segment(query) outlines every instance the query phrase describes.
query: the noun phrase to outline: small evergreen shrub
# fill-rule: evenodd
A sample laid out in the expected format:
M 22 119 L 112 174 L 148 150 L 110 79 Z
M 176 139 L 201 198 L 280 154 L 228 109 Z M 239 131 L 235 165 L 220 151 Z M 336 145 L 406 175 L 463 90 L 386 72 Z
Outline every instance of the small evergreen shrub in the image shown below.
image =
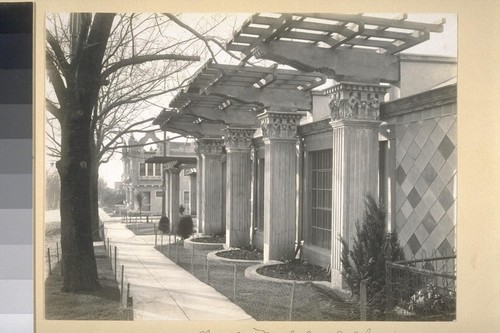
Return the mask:
M 343 274 L 346 284 L 354 295 L 359 296 L 360 292 L 360 285 L 362 280 L 367 280 L 367 294 L 368 302 L 376 315 L 381 315 L 385 312 L 386 302 L 385 288 L 386 278 L 386 273 L 385 264 L 386 260 L 391 261 L 404 260 L 404 254 L 399 242 L 396 234 L 388 234 L 386 231 L 386 211 L 371 196 L 367 195 L 365 199 L 365 209 L 363 223 L 356 222 L 356 234 L 352 241 L 352 250 L 350 250 L 346 239 L 341 238 L 343 248 L 341 260 L 343 268 Z
M 169 233 L 170 227 L 170 223 L 168 217 L 164 216 L 162 216 L 159 221 L 158 229 L 164 233 Z
M 194 226 L 193 221 L 190 215 L 185 215 L 180 218 L 180 220 L 178 226 L 178 234 L 182 237 L 180 238 L 185 239 L 189 237 L 193 234 L 194 230 Z

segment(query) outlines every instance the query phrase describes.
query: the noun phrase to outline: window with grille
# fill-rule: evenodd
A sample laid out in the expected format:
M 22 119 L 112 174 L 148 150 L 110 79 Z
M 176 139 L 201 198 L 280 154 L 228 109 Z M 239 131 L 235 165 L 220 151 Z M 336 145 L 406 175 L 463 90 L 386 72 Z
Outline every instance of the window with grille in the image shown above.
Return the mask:
M 139 176 L 144 177 L 148 177 L 161 176 L 162 174 L 162 164 L 160 163 L 147 163 L 141 162 L 139 168 L 140 166 L 139 172 Z
M 311 210 L 312 208 L 311 217 L 311 244 L 330 250 L 331 242 L 332 204 L 332 149 L 327 150 L 315 151 L 310 153 L 311 159 Z
M 160 163 L 156 163 L 155 166 L 155 176 L 161 176 L 162 174 L 162 164 Z

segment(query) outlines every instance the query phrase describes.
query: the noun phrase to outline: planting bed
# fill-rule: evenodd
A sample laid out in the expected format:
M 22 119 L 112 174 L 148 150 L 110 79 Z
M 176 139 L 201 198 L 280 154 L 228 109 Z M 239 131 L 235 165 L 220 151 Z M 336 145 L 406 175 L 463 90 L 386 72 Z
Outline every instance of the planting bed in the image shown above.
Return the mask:
M 196 243 L 224 243 L 227 241 L 226 240 L 225 236 L 197 236 L 199 237 L 194 237 L 189 240 Z
M 263 266 L 257 269 L 257 273 L 269 277 L 279 279 L 301 281 L 330 281 L 330 273 L 325 268 L 307 263 L 303 261 L 295 259 L 296 260 L 291 260 L 281 264 L 269 265 Z
M 263 252 L 256 249 L 255 250 L 245 249 L 231 249 L 229 250 L 221 251 L 216 253 L 216 256 L 228 259 L 239 260 L 252 260 L 254 261 L 259 260 L 263 260 Z

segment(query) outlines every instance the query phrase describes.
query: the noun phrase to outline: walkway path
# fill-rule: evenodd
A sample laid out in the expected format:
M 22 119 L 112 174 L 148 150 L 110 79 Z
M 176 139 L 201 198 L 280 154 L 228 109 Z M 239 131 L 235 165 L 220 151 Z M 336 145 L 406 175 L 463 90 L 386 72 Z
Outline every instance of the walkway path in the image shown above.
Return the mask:
M 216 321 L 227 320 L 241 320 L 250 321 L 254 319 L 220 293 L 210 286 L 200 281 L 160 253 L 154 249 L 154 236 L 137 236 L 118 220 L 104 220 L 106 237 L 110 239 L 111 247 L 117 246 L 118 277 L 119 281 L 121 272 L 120 267 L 124 265 L 125 285 L 126 290 L 126 283 L 130 283 L 130 289 L 134 304 L 134 320 L 189 320 L 193 321 L 204 320 Z

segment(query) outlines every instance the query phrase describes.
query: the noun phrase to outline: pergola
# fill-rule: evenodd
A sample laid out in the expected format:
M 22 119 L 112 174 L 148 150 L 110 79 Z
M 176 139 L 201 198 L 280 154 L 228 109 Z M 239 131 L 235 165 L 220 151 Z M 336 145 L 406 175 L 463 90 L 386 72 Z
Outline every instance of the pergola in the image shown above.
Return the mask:
M 302 115 L 298 112 L 312 110 L 312 89 L 325 83 L 326 77 L 319 73 L 306 73 L 293 69 L 281 69 L 276 66 L 268 67 L 244 65 L 226 65 L 213 63 L 209 61 L 194 75 L 187 89 L 177 94 L 170 104 L 170 111 L 164 110 L 155 121 L 164 130 L 192 136 L 197 139 L 199 157 L 197 168 L 197 175 L 199 199 L 199 218 L 202 222 L 202 228 L 205 233 L 223 232 L 223 221 L 231 225 L 234 232 L 228 235 L 228 246 L 240 246 L 247 243 L 250 226 L 249 219 L 241 220 L 241 216 L 250 216 L 250 195 L 249 191 L 252 171 L 250 157 L 252 140 L 255 130 L 261 127 L 262 123 L 261 115 L 287 114 L 285 121 L 277 127 L 270 124 L 270 128 L 283 127 L 285 135 L 289 130 L 289 115 L 293 114 L 293 134 Z M 220 159 L 224 147 L 227 154 L 227 179 L 220 179 L 222 167 Z M 227 215 L 224 214 L 223 197 L 227 197 Z M 214 182 L 212 175 L 220 180 Z M 290 142 L 295 141 L 295 134 Z
M 221 136 L 221 132 L 225 127 L 250 128 L 257 129 L 260 125 L 257 115 L 267 109 L 290 111 L 310 110 L 312 106 L 310 90 L 325 83 L 325 76 L 319 73 L 305 73 L 296 70 L 280 69 L 276 66 L 270 67 L 264 67 L 241 65 L 228 65 L 216 64 L 209 61 L 196 73 L 190 83 L 188 89 L 177 94 L 169 105 L 172 109 L 161 113 L 154 123 L 160 125 L 162 129 L 183 134 L 189 134 L 197 138 Z
M 396 54 L 429 39 L 430 32 L 442 32 L 445 20 L 430 24 L 408 21 L 406 14 L 390 19 L 359 14 L 355 15 L 325 13 L 321 14 L 288 13 L 284 14 L 263 14 L 259 13 L 250 17 L 227 44 L 227 50 L 242 52 L 241 62 L 245 62 L 253 57 L 267 59 L 307 72 L 321 72 L 338 81 L 360 81 L 365 83 L 394 82 L 399 80 L 398 58 Z
M 327 78 L 335 80 L 337 84 L 330 89 L 331 129 L 333 140 L 332 182 L 331 261 L 333 286 L 342 286 L 340 259 L 342 248 L 338 235 L 348 240 L 353 231 L 352 222 L 362 218 L 363 199 L 366 193 L 378 194 L 379 154 L 379 104 L 389 87 L 380 83 L 396 84 L 400 79 L 400 66 L 398 53 L 429 39 L 430 33 L 443 31 L 444 19 L 436 23 L 411 22 L 403 15 L 393 19 L 365 15 L 325 14 L 255 14 L 245 22 L 226 45 L 227 50 L 241 53 L 240 65 L 230 65 L 207 62 L 193 77 L 187 89 L 178 93 L 169 105 L 172 109 L 161 113 L 155 121 L 163 130 L 194 136 L 197 140 L 198 216 L 205 234 L 226 232 L 226 246 L 248 245 L 251 232 L 251 202 L 255 202 L 251 189 L 252 174 L 251 149 L 255 133 L 262 134 L 264 145 L 264 202 L 263 239 L 264 261 L 293 257 L 297 225 L 300 219 L 297 215 L 297 128 L 304 111 L 312 111 L 311 90 L 325 83 Z M 254 58 L 274 61 L 274 65 L 266 67 L 252 65 Z M 226 165 L 223 169 L 221 156 L 225 150 Z

